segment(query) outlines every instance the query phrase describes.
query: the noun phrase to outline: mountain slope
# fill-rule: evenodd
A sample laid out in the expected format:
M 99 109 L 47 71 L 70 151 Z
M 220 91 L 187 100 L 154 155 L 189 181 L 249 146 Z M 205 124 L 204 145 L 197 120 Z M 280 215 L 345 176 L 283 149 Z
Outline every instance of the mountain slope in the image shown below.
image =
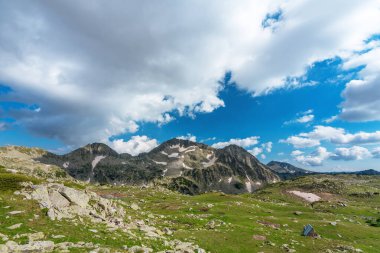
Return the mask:
M 98 143 L 90 144 L 61 156 L 49 153 L 37 159 L 41 162 L 59 166 L 73 177 L 85 181 L 104 184 L 135 184 L 139 185 L 158 182 L 166 184 L 170 188 L 188 194 L 197 194 L 214 190 L 218 190 L 228 193 L 235 193 L 252 192 L 266 185 L 280 180 L 280 178 L 265 165 L 260 162 L 243 148 L 233 145 L 220 149 L 215 149 L 207 145 L 193 142 L 186 140 L 172 139 L 163 143 L 148 153 L 144 153 L 137 156 L 133 156 L 126 154 L 119 154 L 104 144 Z
M 291 164 L 284 162 L 274 161 L 270 161 L 267 165 L 271 171 L 272 171 L 278 175 L 282 180 L 290 179 L 301 176 L 316 174 L 315 172 L 314 172 L 299 168 Z

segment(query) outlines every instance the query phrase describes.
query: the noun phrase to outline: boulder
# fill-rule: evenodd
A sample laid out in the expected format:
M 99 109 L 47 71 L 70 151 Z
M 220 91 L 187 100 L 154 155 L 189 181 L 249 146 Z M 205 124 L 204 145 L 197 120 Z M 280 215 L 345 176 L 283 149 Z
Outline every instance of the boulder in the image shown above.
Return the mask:
M 73 189 L 73 188 L 66 187 L 62 187 L 59 189 L 59 193 L 63 195 L 67 200 L 81 207 L 85 208 L 87 205 L 90 199 L 90 198 L 85 192 Z

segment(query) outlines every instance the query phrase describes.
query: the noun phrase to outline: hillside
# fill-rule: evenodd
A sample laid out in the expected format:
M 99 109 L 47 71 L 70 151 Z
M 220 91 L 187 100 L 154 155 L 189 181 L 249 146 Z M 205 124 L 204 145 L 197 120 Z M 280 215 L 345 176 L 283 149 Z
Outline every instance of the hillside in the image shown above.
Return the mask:
M 272 161 L 267 164 L 267 165 L 270 169 L 271 170 L 278 175 L 281 179 L 285 180 L 307 175 L 316 174 L 315 172 L 314 172 L 299 168 L 291 164 L 284 162 Z
M 126 185 L 104 185 L 92 184 L 71 178 L 56 166 L 47 166 L 34 160 L 36 156 L 47 153 L 40 150 L 12 147 L 0 150 L 0 252 L 159 252 L 221 252 L 367 252 L 379 252 L 380 227 L 380 176 L 344 175 L 312 175 L 269 185 L 262 189 L 250 194 L 231 195 L 219 192 L 207 193 L 193 196 L 185 195 L 167 189 L 159 185 L 134 186 Z M 300 235 L 306 224 L 311 224 L 318 235 L 317 239 Z

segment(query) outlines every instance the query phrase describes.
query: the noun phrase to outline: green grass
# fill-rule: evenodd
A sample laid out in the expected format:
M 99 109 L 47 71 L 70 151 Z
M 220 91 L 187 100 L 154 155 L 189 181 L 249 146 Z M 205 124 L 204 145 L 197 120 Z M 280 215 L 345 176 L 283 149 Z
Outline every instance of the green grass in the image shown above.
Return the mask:
M 279 183 L 253 194 L 229 195 L 218 193 L 210 193 L 194 196 L 189 196 L 158 188 L 120 187 L 91 186 L 90 189 L 104 195 L 115 196 L 125 206 L 127 213 L 133 219 L 149 220 L 156 227 L 162 229 L 168 226 L 174 233 L 171 238 L 194 242 L 209 251 L 218 253 L 243 252 L 286 252 L 282 245 L 287 244 L 298 252 L 325 252 L 328 248 L 333 250 L 342 245 L 346 245 L 361 249 L 365 252 L 380 252 L 380 227 L 378 227 L 380 212 L 380 198 L 376 193 L 364 198 L 350 195 L 354 193 L 377 192 L 380 188 L 380 177 L 331 176 L 317 175 Z M 98 243 L 115 251 L 121 251 L 123 245 L 145 245 L 157 251 L 165 248 L 160 241 L 139 239 L 140 232 L 132 230 L 139 237 L 133 238 L 119 231 L 111 233 L 101 224 L 92 224 L 87 221 L 76 225 L 71 221 L 50 221 L 46 216 L 46 211 L 40 209 L 35 202 L 24 200 L 19 196 L 12 195 L 11 191 L 0 191 L 0 232 L 12 236 L 32 231 L 42 231 L 47 235 L 47 239 L 57 242 L 68 241 L 76 242 L 81 241 Z M 305 190 L 319 194 L 331 194 L 331 200 L 312 205 L 286 193 L 291 189 Z M 307 224 L 312 224 L 322 239 L 315 239 L 301 236 L 302 227 Z M 11 210 L 25 210 L 25 213 L 6 218 Z M 24 223 L 21 228 L 10 231 L 5 228 L 16 223 Z M 67 237 L 61 239 L 51 239 L 52 234 L 62 234 Z M 261 241 L 253 239 L 253 235 L 265 236 L 267 240 Z M 136 211 L 129 208 L 132 203 L 138 204 L 141 209 Z M 84 188 L 82 184 L 64 183 L 76 188 Z M 263 223 L 280 225 L 278 229 L 260 224 Z M 216 227 L 211 229 L 208 225 L 210 221 L 215 221 Z M 99 232 L 95 234 L 88 230 L 96 228 Z M 33 218 L 34 213 L 41 216 L 37 219 Z M 294 211 L 301 211 L 301 215 L 295 215 Z M 330 225 L 334 221 L 338 222 L 336 226 Z M 16 239 L 20 242 L 25 242 L 25 239 Z M 85 252 L 79 248 L 77 252 Z M 313 189 L 312 185 L 320 187 Z M 1 208 L 9 205 L 8 209 Z
M 31 181 L 37 184 L 38 180 L 25 176 L 26 175 L 8 173 L 0 172 L 0 191 L 14 191 L 19 190 L 23 187 L 19 184 L 22 182 L 26 182 Z

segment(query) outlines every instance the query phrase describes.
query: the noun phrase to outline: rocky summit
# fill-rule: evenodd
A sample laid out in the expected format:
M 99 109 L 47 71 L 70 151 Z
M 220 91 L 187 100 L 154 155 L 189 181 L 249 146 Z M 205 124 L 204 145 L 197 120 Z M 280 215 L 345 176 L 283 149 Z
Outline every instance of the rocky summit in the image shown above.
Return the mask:
M 231 145 L 221 149 L 216 149 L 206 145 L 182 139 L 172 139 L 163 143 L 148 153 L 144 153 L 137 156 L 132 156 L 128 154 L 119 154 L 106 145 L 99 143 L 90 144 L 64 155 L 58 155 L 50 153 L 46 153 L 34 159 L 45 164 L 58 166 L 76 179 L 93 183 L 123 185 L 121 184 L 138 185 L 144 185 L 161 182 L 169 188 L 187 194 L 197 194 L 215 190 L 227 193 L 237 193 L 252 192 L 268 184 L 279 181 L 280 177 L 243 148 L 235 145 Z

